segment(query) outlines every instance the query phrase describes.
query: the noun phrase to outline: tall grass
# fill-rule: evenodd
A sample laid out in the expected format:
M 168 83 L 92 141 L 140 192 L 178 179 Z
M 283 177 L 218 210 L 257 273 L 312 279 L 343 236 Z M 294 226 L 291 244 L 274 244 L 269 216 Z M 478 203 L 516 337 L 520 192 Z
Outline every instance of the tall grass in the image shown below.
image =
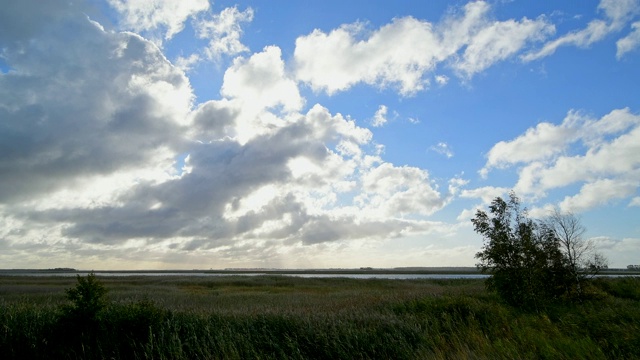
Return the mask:
M 636 358 L 640 352 L 640 299 L 635 295 L 640 287 L 639 279 L 600 279 L 593 283 L 592 299 L 576 305 L 554 305 L 541 314 L 522 312 L 501 303 L 497 297 L 485 292 L 482 280 L 401 280 L 307 279 L 271 276 L 255 277 L 167 277 L 99 278 L 109 290 L 109 303 L 94 320 L 74 317 L 64 312 L 64 290 L 74 285 L 74 279 L 0 278 L 0 359 L 231 359 L 453 359 L 468 358 L 491 359 L 606 359 Z

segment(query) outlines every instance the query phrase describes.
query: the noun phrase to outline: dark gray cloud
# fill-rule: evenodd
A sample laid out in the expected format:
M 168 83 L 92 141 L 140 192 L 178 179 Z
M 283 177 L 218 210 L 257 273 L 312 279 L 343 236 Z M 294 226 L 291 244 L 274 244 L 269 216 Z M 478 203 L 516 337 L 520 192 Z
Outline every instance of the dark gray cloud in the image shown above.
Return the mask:
M 320 161 L 328 155 L 328 150 L 321 144 L 310 144 L 305 141 L 311 130 L 299 124 L 293 124 L 271 135 L 263 135 L 242 146 L 232 139 L 201 143 L 193 143 L 187 164 L 194 170 L 178 178 L 158 184 L 143 183 L 132 189 L 118 201 L 122 206 L 111 206 L 89 209 L 84 208 L 40 211 L 29 215 L 33 220 L 69 223 L 73 224 L 64 231 L 66 236 L 104 241 L 121 241 L 140 237 L 161 239 L 174 236 L 202 237 L 208 236 L 214 239 L 224 239 L 253 230 L 269 219 L 278 219 L 287 211 L 283 208 L 293 206 L 300 212 L 299 205 L 288 204 L 293 198 L 289 197 L 260 210 L 260 213 L 252 212 L 234 221 L 223 220 L 225 205 L 234 203 L 266 184 L 285 184 L 293 179 L 286 163 L 293 157 L 303 156 Z
M 0 76 L 0 176 L 4 180 L 0 191 L 0 202 L 10 202 L 53 191 L 60 187 L 73 186 L 75 180 L 85 176 L 109 174 L 122 169 L 141 166 L 161 150 L 176 149 L 181 139 L 180 111 L 187 113 L 191 95 L 188 80 L 168 62 L 155 46 L 136 35 L 127 33 L 108 33 L 82 13 L 58 3 L 50 14 L 45 13 L 51 4 L 45 2 L 44 8 L 37 11 L 26 11 L 20 6 L 13 5 L 3 11 L 4 16 L 20 19 L 28 15 L 21 26 L 13 23 L 0 25 L 12 38 L 1 37 L 2 57 L 12 70 Z M 165 104 L 169 98 L 173 104 L 169 108 Z

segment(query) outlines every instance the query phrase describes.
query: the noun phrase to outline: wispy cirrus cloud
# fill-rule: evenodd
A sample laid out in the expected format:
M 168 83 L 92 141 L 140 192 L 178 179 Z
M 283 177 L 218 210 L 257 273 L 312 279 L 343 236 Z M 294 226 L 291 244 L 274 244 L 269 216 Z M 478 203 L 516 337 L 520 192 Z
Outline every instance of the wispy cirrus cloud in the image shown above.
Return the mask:
M 453 158 L 454 154 L 451 148 L 447 143 L 443 142 L 439 142 L 439 143 L 429 148 L 430 150 L 442 155 L 448 158 Z
M 636 0 L 603 0 L 599 3 L 598 8 L 604 15 L 604 19 L 595 19 L 589 22 L 586 28 L 568 33 L 548 42 L 541 49 L 526 54 L 522 56 L 523 61 L 533 61 L 551 55 L 560 47 L 568 46 L 587 47 L 594 43 L 602 40 L 610 34 L 621 31 L 628 22 L 640 13 L 640 1 Z M 618 45 L 618 58 L 634 44 L 634 35 L 632 34 L 621 40 L 621 45 Z

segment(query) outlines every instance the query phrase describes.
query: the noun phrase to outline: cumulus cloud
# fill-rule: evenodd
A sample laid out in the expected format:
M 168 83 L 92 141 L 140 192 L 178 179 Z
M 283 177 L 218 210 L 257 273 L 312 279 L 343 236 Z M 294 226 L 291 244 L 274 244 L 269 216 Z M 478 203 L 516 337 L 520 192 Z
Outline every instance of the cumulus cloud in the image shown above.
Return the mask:
M 613 238 L 605 236 L 599 236 L 588 239 L 593 241 L 597 249 L 602 252 L 605 257 L 609 259 L 616 259 L 616 262 L 608 265 L 613 268 L 626 268 L 627 265 L 634 265 L 638 264 L 637 255 L 640 251 L 640 238 L 632 238 L 628 237 L 622 238 Z
M 477 198 L 482 200 L 482 204 L 486 205 L 491 203 L 496 197 L 502 197 L 508 193 L 509 189 L 502 187 L 485 186 L 480 188 L 472 189 L 463 189 L 459 197 L 464 198 Z
M 281 58 L 281 49 L 275 46 L 269 46 L 259 53 L 253 54 L 249 59 L 241 58 L 236 58 L 231 67 L 226 70 L 224 77 L 224 82 L 220 93 L 227 98 L 243 99 L 245 106 L 251 106 L 257 109 L 270 108 L 281 106 L 287 111 L 301 110 L 304 101 L 299 92 L 296 84 L 285 72 L 284 62 Z
M 490 6 L 485 1 L 467 3 L 460 15 L 451 16 L 436 24 L 409 17 L 398 18 L 374 31 L 367 32 L 366 24 L 358 23 L 344 25 L 328 33 L 318 30 L 297 39 L 294 55 L 297 78 L 316 91 L 324 91 L 330 94 L 346 90 L 359 82 L 381 87 L 396 86 L 402 95 L 411 95 L 426 88 L 429 84 L 426 74 L 434 71 L 438 65 L 448 60 L 453 62 L 454 69 L 465 76 L 470 76 L 517 53 L 530 43 L 541 40 L 554 29 L 542 18 L 534 20 L 524 18 L 520 20 L 492 21 L 489 16 Z M 445 78 L 440 77 L 438 81 L 441 85 Z
M 58 13 L 59 22 L 49 23 L 46 30 L 38 23 L 21 41 L 15 40 L 3 49 L 3 57 L 13 70 L 0 78 L 0 131 L 2 154 L 0 169 L 3 180 L 0 197 L 3 202 L 37 197 L 42 194 L 77 185 L 82 179 L 98 176 L 107 176 L 118 171 L 132 171 L 151 164 L 171 167 L 173 154 L 182 146 L 180 134 L 186 124 L 186 116 L 191 107 L 192 95 L 188 79 L 168 62 L 156 46 L 131 33 L 108 33 L 79 12 Z M 33 16 L 44 16 L 36 5 Z
M 487 156 L 487 161 L 483 169 L 479 173 L 485 178 L 491 168 L 503 168 L 517 163 L 528 162 L 546 159 L 565 149 L 576 137 L 578 131 L 581 118 L 576 112 L 570 112 L 561 125 L 557 126 L 553 124 L 544 122 L 537 125 L 533 128 L 527 129 L 526 133 L 511 141 L 501 141 L 492 147 Z
M 28 212 L 29 220 L 39 223 L 67 223 L 61 231 L 63 236 L 74 239 L 83 239 L 92 243 L 122 245 L 135 238 L 154 243 L 176 239 L 185 239 L 178 244 L 182 249 L 213 249 L 235 245 L 242 241 L 265 239 L 311 244 L 330 241 L 373 238 L 382 239 L 407 234 L 424 233 L 435 228 L 435 223 L 405 219 L 402 215 L 433 213 L 442 206 L 441 196 L 433 187 L 425 171 L 409 167 L 395 167 L 387 163 L 372 166 L 363 161 L 359 153 L 339 153 L 326 147 L 327 141 L 352 142 L 356 147 L 369 141 L 367 130 L 355 127 L 352 122 L 338 115 L 333 116 L 324 108 L 315 105 L 307 114 L 269 133 L 257 136 L 242 144 L 229 137 L 192 146 L 186 163 L 190 170 L 181 176 L 156 184 L 140 184 L 121 196 L 117 203 L 89 209 L 85 208 L 50 209 Z M 360 186 L 363 194 L 346 205 L 337 204 L 336 195 L 355 189 L 336 186 L 339 182 L 351 179 Z M 360 179 L 357 174 L 369 169 Z
M 561 204 L 563 210 L 585 210 L 613 199 L 631 196 L 639 185 L 640 160 L 637 155 L 640 151 L 640 115 L 634 114 L 627 108 L 612 111 L 599 119 L 593 119 L 572 110 L 560 125 L 542 123 L 533 128 L 528 129 L 523 135 L 511 141 L 497 143 L 489 152 L 487 163 L 480 173 L 485 176 L 493 167 L 504 168 L 520 165 L 519 176 L 515 189 L 520 194 L 544 195 L 547 190 L 563 187 L 573 184 L 583 184 L 579 194 L 565 199 Z M 587 149 L 581 153 L 580 147 Z
M 623 132 L 638 125 L 640 119 L 627 108 L 613 111 L 598 120 L 592 119 L 577 111 L 570 111 L 560 125 L 544 122 L 526 130 L 524 134 L 510 141 L 502 141 L 493 146 L 487 155 L 487 161 L 480 173 L 485 176 L 492 168 L 502 168 L 521 163 L 534 163 L 555 158 L 562 153 L 571 145 L 579 141 L 595 149 L 609 137 Z
M 632 24 L 633 31 L 625 37 L 617 41 L 616 45 L 617 47 L 617 51 L 616 56 L 620 59 L 626 54 L 634 50 L 640 46 L 640 21 Z
M 560 47 L 567 46 L 587 47 L 594 43 L 602 40 L 609 34 L 620 31 L 632 18 L 640 12 L 640 1 L 636 0 L 602 0 L 597 8 L 604 14 L 604 19 L 597 19 L 590 21 L 584 29 L 569 33 L 547 43 L 539 50 L 526 54 L 521 58 L 525 61 L 530 61 L 542 58 L 551 55 Z M 629 45 L 633 45 L 634 38 L 631 34 L 628 40 L 622 40 L 622 55 Z M 620 44 L 618 47 L 618 56 L 621 56 Z
M 152 39 L 161 42 L 161 39 L 168 40 L 183 30 L 185 21 L 189 18 L 209 9 L 209 0 L 194 0 L 190 1 L 176 0 L 107 0 L 112 7 L 121 14 L 121 28 L 128 30 L 132 30 L 136 32 L 142 32 L 150 34 Z M 157 35 L 160 35 L 160 40 Z
M 504 198 L 510 189 L 502 187 L 486 186 L 473 189 L 462 189 L 459 195 L 460 198 L 475 199 L 480 199 L 481 203 L 469 208 L 463 209 L 456 219 L 461 222 L 467 222 L 475 215 L 476 211 L 490 204 L 496 197 L 500 197 Z
M 376 127 L 380 127 L 387 123 L 387 114 L 388 110 L 387 106 L 383 105 L 380 105 L 374 116 L 372 120 L 372 126 Z
M 543 40 L 554 32 L 555 28 L 549 24 L 542 18 L 534 20 L 524 18 L 520 21 L 510 20 L 502 22 L 494 22 L 485 26 L 477 31 L 470 39 L 460 59 L 455 63 L 454 68 L 467 76 L 470 76 L 484 70 L 495 63 L 507 59 L 517 53 L 529 43 Z
M 222 55 L 235 55 L 249 50 L 240 40 L 243 31 L 241 25 L 244 22 L 252 22 L 254 14 L 252 8 L 248 8 L 243 11 L 239 11 L 237 7 L 231 7 L 225 9 L 218 14 L 210 15 L 209 17 L 198 19 L 194 24 L 197 36 L 203 39 L 208 39 L 209 43 L 204 51 L 205 57 L 211 60 L 216 60 Z
M 65 10 L 45 30 L 37 21 L 23 37 L 3 45 L 3 57 L 12 70 L 0 77 L 1 150 L 0 167 L 3 183 L 0 192 L 3 254 L 20 254 L 23 258 L 42 256 L 36 249 L 46 244 L 50 251 L 72 251 L 78 263 L 85 263 L 96 254 L 133 262 L 145 248 L 147 266 L 198 251 L 215 252 L 228 257 L 265 258 L 284 250 L 333 242 L 377 240 L 442 231 L 442 224 L 415 217 L 432 213 L 442 207 L 444 200 L 425 170 L 411 167 L 396 167 L 379 159 L 379 152 L 367 153 L 373 134 L 350 119 L 317 105 L 302 113 L 304 102 L 292 77 L 286 72 L 280 49 L 272 46 L 247 58 L 237 58 L 225 73 L 220 98 L 193 106 L 193 94 L 188 80 L 180 69 L 172 65 L 152 42 L 130 32 L 108 32 L 75 9 Z M 18 31 L 7 24 L 1 24 L 9 30 Z
M 579 212 L 605 204 L 613 200 L 626 198 L 635 194 L 636 190 L 640 185 L 640 180 L 625 178 L 619 178 L 615 179 L 600 179 L 584 184 L 577 195 L 569 196 L 560 202 L 559 206 L 561 211 L 566 212 Z M 640 174 L 640 171 L 636 171 L 633 177 L 637 179 Z
M 385 162 L 372 167 L 362 175 L 362 193 L 355 198 L 355 202 L 359 205 L 363 215 L 378 218 L 387 218 L 400 215 L 415 214 L 429 215 L 442 208 L 445 204 L 445 200 L 432 183 L 426 170 L 408 166 L 398 167 Z

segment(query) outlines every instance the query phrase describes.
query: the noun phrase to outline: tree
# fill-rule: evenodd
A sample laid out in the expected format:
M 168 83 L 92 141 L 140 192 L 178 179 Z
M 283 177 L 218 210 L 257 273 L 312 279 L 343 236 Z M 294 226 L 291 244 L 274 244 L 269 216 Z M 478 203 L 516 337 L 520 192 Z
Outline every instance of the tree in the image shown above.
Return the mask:
M 488 288 L 495 291 L 509 304 L 520 307 L 538 309 L 547 302 L 560 296 L 565 290 L 565 283 L 568 277 L 564 256 L 560 250 L 558 240 L 552 231 L 528 218 L 526 210 L 521 209 L 519 198 L 511 191 L 508 202 L 499 197 L 493 200 L 489 208 L 490 215 L 479 209 L 472 221 L 475 231 L 483 236 L 484 243 L 481 251 L 475 255 L 480 261 L 477 265 L 481 271 L 493 275 L 487 281 Z
M 65 312 L 69 315 L 78 319 L 87 320 L 96 320 L 99 314 L 107 304 L 106 298 L 107 290 L 97 278 L 93 272 L 84 277 L 77 275 L 77 282 L 76 286 L 65 290 L 67 299 L 72 303 L 65 307 Z
M 607 261 L 604 256 L 596 252 L 593 241 L 584 239 L 583 235 L 586 231 L 579 218 L 574 214 L 570 212 L 562 212 L 556 208 L 542 221 L 542 225 L 557 238 L 560 250 L 565 258 L 567 270 L 571 277 L 573 285 L 579 297 L 583 296 L 582 284 L 587 276 L 596 274 L 601 270 L 607 267 Z

